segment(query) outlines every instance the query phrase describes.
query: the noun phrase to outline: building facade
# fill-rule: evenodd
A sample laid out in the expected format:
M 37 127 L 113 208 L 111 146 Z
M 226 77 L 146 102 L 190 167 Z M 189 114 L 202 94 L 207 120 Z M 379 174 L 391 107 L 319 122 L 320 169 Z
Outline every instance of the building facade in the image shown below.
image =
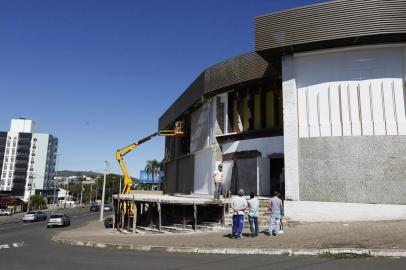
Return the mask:
M 53 181 L 55 174 L 56 156 L 58 144 L 58 139 L 50 134 L 35 133 L 35 121 L 24 119 L 12 119 L 11 124 L 10 131 L 6 132 L 0 132 L 0 163 L 1 167 L 0 189 L 0 193 L 14 195 L 26 200 L 32 195 L 37 194 L 41 194 L 47 197 L 52 195 L 53 185 Z
M 239 188 L 269 196 L 273 190 L 283 191 L 288 216 L 303 220 L 365 219 L 406 218 L 406 154 L 405 78 L 406 74 L 406 0 L 338 0 L 259 16 L 255 20 L 255 51 L 217 64 L 204 70 L 159 119 L 159 129 L 170 127 L 176 121 L 183 121 L 186 135 L 182 138 L 166 138 L 165 152 L 166 168 L 166 192 L 173 193 L 213 194 L 212 172 L 218 164 L 223 163 L 226 189 L 233 193 Z

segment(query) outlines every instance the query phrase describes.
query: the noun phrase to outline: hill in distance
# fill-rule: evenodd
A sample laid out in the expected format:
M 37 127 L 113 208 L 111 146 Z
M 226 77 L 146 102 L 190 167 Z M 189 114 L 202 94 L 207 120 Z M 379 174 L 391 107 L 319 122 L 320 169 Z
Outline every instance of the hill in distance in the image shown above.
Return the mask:
M 58 174 L 58 177 L 78 176 L 82 176 L 85 175 L 92 178 L 101 177 L 103 176 L 103 174 L 91 171 L 81 171 L 65 170 L 61 170 L 63 171 L 58 171 L 57 176 Z M 138 179 L 134 177 L 132 177 L 133 180 L 138 181 Z M 122 175 L 118 175 L 119 177 L 123 177 Z
M 61 177 L 76 176 L 81 176 L 85 175 L 94 178 L 101 175 L 101 173 L 99 173 L 91 171 L 77 171 L 67 170 L 57 171 L 57 175 Z

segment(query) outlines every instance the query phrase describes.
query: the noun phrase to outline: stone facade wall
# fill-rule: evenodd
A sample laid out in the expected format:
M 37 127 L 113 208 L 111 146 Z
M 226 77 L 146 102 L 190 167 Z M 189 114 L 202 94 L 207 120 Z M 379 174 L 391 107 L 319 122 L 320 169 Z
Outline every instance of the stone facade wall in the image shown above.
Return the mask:
M 309 201 L 364 203 L 395 204 L 406 204 L 406 136 L 358 136 L 354 137 L 340 137 L 306 138 L 299 139 L 299 166 L 300 188 L 300 200 Z

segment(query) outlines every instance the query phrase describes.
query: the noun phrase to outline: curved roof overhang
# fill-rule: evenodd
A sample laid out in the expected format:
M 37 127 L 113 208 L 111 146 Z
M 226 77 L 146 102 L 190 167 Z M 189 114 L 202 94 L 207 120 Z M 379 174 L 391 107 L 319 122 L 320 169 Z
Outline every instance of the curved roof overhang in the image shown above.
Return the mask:
M 243 84 L 247 84 L 267 78 L 271 78 L 277 75 L 273 70 L 270 63 L 262 57 L 256 53 L 250 53 L 235 57 L 205 69 L 183 93 L 168 109 L 159 119 L 159 130 L 166 128 L 188 111 L 202 102 L 205 97 L 209 97 L 221 92 Z
M 278 55 L 296 52 L 356 45 L 402 42 L 406 41 L 406 0 L 340 0 L 302 7 L 264 15 L 255 18 L 255 50 L 262 55 Z

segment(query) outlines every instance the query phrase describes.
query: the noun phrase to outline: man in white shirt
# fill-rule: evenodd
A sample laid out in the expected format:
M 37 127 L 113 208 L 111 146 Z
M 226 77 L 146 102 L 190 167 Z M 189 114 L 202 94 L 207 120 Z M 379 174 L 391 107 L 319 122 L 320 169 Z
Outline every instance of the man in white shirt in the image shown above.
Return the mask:
M 251 236 L 254 237 L 258 236 L 259 228 L 258 224 L 259 210 L 259 202 L 257 198 L 255 198 L 255 194 L 254 192 L 250 192 L 250 199 L 247 201 L 249 209 L 248 217 L 250 226 Z
M 238 192 L 238 197 L 234 197 L 231 202 L 231 208 L 234 210 L 233 217 L 232 235 L 237 239 L 241 239 L 242 237 L 242 233 L 244 225 L 244 210 L 248 207 L 247 200 L 243 197 L 244 193 L 244 189 L 240 189 Z
M 215 186 L 214 198 L 215 200 L 219 200 L 221 195 L 223 191 L 223 177 L 222 168 L 222 164 L 219 164 L 218 167 L 213 174 L 213 179 Z

